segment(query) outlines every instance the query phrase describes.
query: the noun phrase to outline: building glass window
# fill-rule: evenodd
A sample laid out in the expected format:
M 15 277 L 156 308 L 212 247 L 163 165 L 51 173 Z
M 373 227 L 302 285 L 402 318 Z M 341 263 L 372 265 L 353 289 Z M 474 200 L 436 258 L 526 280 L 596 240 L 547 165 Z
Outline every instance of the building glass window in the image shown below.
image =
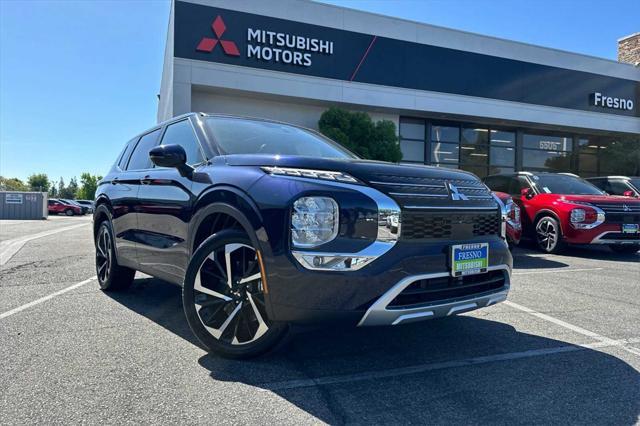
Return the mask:
M 567 136 L 536 134 L 529 134 L 525 133 L 523 136 L 523 168 L 526 170 L 543 170 L 565 172 L 572 170 L 571 163 L 573 143 L 572 137 Z
M 489 130 L 480 128 L 463 128 L 462 135 L 461 144 L 474 145 L 480 144 L 484 145 L 488 143 L 489 135 Z
M 453 163 L 457 165 L 459 157 L 459 146 L 456 144 L 448 143 L 432 142 L 431 159 L 431 163 Z
M 425 160 L 426 121 L 423 119 L 418 119 L 401 117 L 399 126 L 400 140 L 400 146 L 403 157 L 402 158 L 402 162 L 415 162 L 424 164 Z
M 460 131 L 459 127 L 436 125 L 432 125 L 431 130 L 431 138 L 432 142 L 450 142 L 459 143 L 460 139 Z

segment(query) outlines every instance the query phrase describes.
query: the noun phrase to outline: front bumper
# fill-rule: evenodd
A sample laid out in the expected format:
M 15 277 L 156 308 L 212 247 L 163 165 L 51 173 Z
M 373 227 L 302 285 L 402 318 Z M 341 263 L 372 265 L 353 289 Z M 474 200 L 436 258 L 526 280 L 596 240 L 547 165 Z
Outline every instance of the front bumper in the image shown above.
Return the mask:
M 397 325 L 427 319 L 431 319 L 449 316 L 489 306 L 506 300 L 510 284 L 510 268 L 506 265 L 499 265 L 489 268 L 489 271 L 504 270 L 506 278 L 504 284 L 500 289 L 444 301 L 435 302 L 421 306 L 402 308 L 395 308 L 390 306 L 394 299 L 416 281 L 436 278 L 447 277 L 449 273 L 430 274 L 408 277 L 400 281 L 376 301 L 366 312 L 357 326 Z
M 340 321 L 362 326 L 405 323 L 413 320 L 443 317 L 491 305 L 504 300 L 509 289 L 512 264 L 512 257 L 505 241 L 497 236 L 489 240 L 489 271 L 502 270 L 506 276 L 502 285 L 487 291 L 479 291 L 459 297 L 448 297 L 406 307 L 388 307 L 389 303 L 407 287 L 417 280 L 450 276 L 450 245 L 474 241 L 423 244 L 399 242 L 387 253 L 362 269 L 348 272 L 320 271 L 305 269 L 293 256 L 284 254 L 265 259 L 268 281 L 268 307 L 270 318 L 276 321 L 310 324 Z
M 563 227 L 564 240 L 568 243 L 581 245 L 592 244 L 602 245 L 615 244 L 640 244 L 640 233 L 634 233 L 622 234 L 622 224 L 605 223 L 595 228 L 587 230 L 574 229 L 571 225 Z

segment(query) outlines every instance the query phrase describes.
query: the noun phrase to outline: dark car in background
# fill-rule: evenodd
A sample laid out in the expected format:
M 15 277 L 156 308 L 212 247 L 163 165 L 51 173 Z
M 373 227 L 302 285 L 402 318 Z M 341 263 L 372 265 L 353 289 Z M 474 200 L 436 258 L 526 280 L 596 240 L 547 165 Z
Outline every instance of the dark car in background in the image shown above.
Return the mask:
M 64 214 L 68 216 L 79 215 L 83 215 L 81 207 L 70 204 L 57 199 L 48 199 L 48 210 L 49 214 Z
M 613 251 L 625 253 L 634 253 L 640 249 L 640 201 L 628 197 L 610 196 L 590 183 L 574 175 L 559 173 L 537 172 L 519 172 L 515 173 L 488 176 L 483 180 L 491 190 L 508 193 L 521 208 L 524 236 L 534 239 L 540 250 L 550 253 L 559 253 L 569 244 L 593 244 L 608 245 Z
M 602 190 L 609 194 L 629 197 L 640 198 L 640 177 L 616 176 L 606 176 L 602 177 L 594 177 L 585 179 Z
M 74 200 L 75 202 L 81 206 L 86 209 L 86 213 L 90 213 L 89 214 L 93 213 L 94 209 L 94 202 L 89 200 Z
M 183 306 L 189 324 L 196 336 L 211 350 L 230 357 L 254 356 L 268 350 L 282 338 L 290 325 L 340 321 L 360 326 L 395 325 L 458 314 L 504 301 L 510 286 L 512 258 L 504 238 L 506 215 L 499 202 L 476 176 L 463 171 L 362 160 L 319 133 L 299 127 L 265 120 L 193 113 L 162 123 L 131 140 L 98 186 L 94 219 L 97 276 L 102 290 L 124 289 L 131 284 L 136 270 L 183 286 Z M 388 223 L 390 215 L 399 218 Z

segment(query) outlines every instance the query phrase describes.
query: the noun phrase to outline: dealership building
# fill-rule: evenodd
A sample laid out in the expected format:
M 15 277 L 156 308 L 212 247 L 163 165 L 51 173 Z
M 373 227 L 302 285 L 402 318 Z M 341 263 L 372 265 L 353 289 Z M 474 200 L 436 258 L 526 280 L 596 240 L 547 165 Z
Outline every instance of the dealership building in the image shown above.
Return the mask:
M 396 124 L 404 162 L 459 168 L 483 175 L 518 170 L 544 170 L 574 172 L 586 177 L 604 174 L 640 174 L 640 32 L 618 40 L 620 62 L 486 36 L 304 0 L 251 1 L 239 0 L 172 1 L 158 108 L 158 121 L 191 111 L 197 111 L 269 118 L 317 129 L 320 115 L 330 106 L 366 112 L 375 120 L 386 119 Z

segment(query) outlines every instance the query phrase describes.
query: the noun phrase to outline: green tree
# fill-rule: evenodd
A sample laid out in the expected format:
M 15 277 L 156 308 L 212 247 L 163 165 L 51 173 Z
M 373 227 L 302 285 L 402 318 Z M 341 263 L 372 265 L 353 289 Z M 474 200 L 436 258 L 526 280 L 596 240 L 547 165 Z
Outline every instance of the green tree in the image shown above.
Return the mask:
M 0 190 L 7 191 L 28 191 L 29 187 L 23 182 L 17 178 L 7 178 L 0 176 Z
M 61 176 L 58 182 L 58 183 L 58 185 L 57 196 L 61 198 L 66 198 L 64 197 L 65 191 L 65 185 L 64 180 Z
M 68 196 L 64 198 L 66 198 L 75 199 L 76 197 L 77 192 L 79 188 L 76 177 L 72 177 L 66 189 L 67 194 Z
M 48 192 L 50 185 L 50 183 L 47 175 L 43 173 L 33 174 L 28 177 L 27 184 L 31 191 Z
M 396 134 L 396 126 L 392 121 L 382 120 L 374 123 L 368 114 L 361 112 L 351 112 L 336 107 L 332 107 L 323 113 L 319 121 L 319 129 L 321 133 L 363 158 L 368 159 L 395 162 L 401 161 L 402 155 Z
M 82 173 L 80 180 L 81 185 L 77 192 L 77 199 L 81 199 L 92 200 L 95 198 L 95 193 L 97 189 L 98 183 L 102 178 L 102 176 L 94 175 L 87 173 Z

